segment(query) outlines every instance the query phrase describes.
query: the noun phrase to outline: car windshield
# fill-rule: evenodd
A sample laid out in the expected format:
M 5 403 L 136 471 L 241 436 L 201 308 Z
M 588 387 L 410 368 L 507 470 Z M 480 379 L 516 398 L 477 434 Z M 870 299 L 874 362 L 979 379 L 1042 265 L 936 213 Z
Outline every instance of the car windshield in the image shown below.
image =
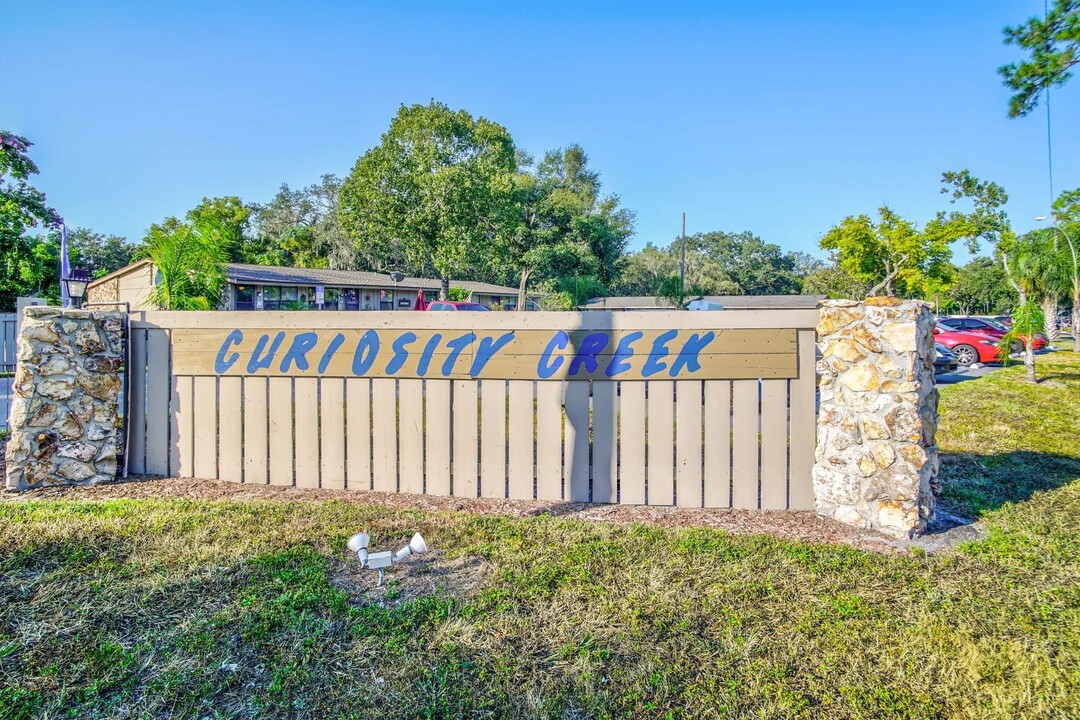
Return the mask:
M 986 320 L 985 322 L 995 330 L 999 330 L 1004 332 L 1008 332 L 1008 328 L 996 321 L 992 320 Z

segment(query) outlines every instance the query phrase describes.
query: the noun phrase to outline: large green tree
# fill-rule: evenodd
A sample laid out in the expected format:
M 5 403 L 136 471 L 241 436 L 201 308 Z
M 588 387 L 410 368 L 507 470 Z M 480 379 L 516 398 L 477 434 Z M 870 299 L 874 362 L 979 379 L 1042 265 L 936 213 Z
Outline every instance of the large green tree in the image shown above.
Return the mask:
M 802 277 L 802 294 L 811 295 L 824 295 L 832 299 L 856 299 L 866 297 L 870 286 L 864 281 L 857 279 L 840 267 L 837 263 L 833 262 L 811 271 Z
M 196 207 L 188 211 L 185 218 L 192 227 L 213 228 L 219 252 L 223 252 L 227 261 L 243 261 L 248 227 L 255 208 L 236 196 L 223 196 L 225 197 L 205 198 Z
M 958 270 L 955 282 L 946 292 L 943 304 L 951 311 L 955 311 L 965 315 L 976 313 L 998 314 L 1008 312 L 1016 302 L 1015 294 L 1008 282 L 1002 264 L 989 257 L 976 257 Z
M 548 152 L 536 167 L 531 158 L 523 153 L 518 156 L 519 174 L 516 181 L 519 222 L 509 240 L 501 246 L 502 254 L 493 256 L 495 262 L 515 274 L 519 284 L 519 309 L 523 309 L 528 282 L 532 279 L 541 281 L 544 292 L 565 292 L 576 296 L 578 285 L 572 291 L 556 291 L 554 286 L 568 278 L 594 278 L 599 286 L 608 287 L 617 277 L 623 264 L 626 244 L 633 231 L 633 214 L 620 206 L 617 196 L 602 197 L 599 173 L 589 168 L 587 155 L 578 144 Z M 503 272 L 506 282 L 511 272 Z
M 1080 62 L 1080 0 L 1055 0 L 1044 18 L 1032 17 L 1020 25 L 1006 27 L 1003 31 L 1006 44 L 1016 45 L 1028 54 L 1023 61 L 1002 66 L 997 70 L 1004 79 L 1004 84 L 1015 92 L 1009 100 L 1009 117 L 1025 116 L 1037 107 L 1039 95 L 1051 87 L 1061 87 L 1071 76 L 1071 69 Z
M 941 283 L 948 280 L 951 272 L 951 244 L 958 236 L 937 219 L 920 232 L 912 222 L 901 217 L 887 206 L 882 206 L 878 212 L 879 218 L 876 222 L 866 215 L 850 216 L 828 231 L 820 242 L 820 247 L 834 252 L 840 268 L 855 278 L 869 285 L 868 296 L 883 292 L 887 295 L 920 295 L 930 283 Z
M 56 277 L 59 264 L 46 265 L 52 258 L 43 257 L 37 242 L 26 237 L 26 232 L 36 227 L 58 228 L 62 221 L 58 213 L 47 205 L 45 194 L 29 183 L 31 176 L 39 173 L 39 169 L 27 152 L 33 144 L 26 138 L 5 130 L 0 130 L 0 310 L 14 310 L 16 296 L 43 291 L 45 275 Z
M 270 203 L 256 206 L 254 217 L 255 235 L 250 241 L 246 254 L 248 261 L 260 264 L 351 270 L 361 268 L 376 270 L 408 269 L 403 254 L 397 247 L 386 248 L 393 253 L 387 256 L 374 254 L 366 243 L 355 243 L 342 229 L 339 221 L 338 206 L 342 181 L 333 174 L 325 174 L 318 183 L 294 190 L 284 183 Z
M 402 106 L 378 145 L 364 154 L 342 186 L 338 211 L 342 229 L 357 243 L 387 254 L 397 245 L 418 271 L 434 272 L 442 281 L 440 297 L 447 297 L 451 277 L 472 267 L 486 265 L 493 249 L 510 241 L 519 220 L 515 199 L 516 153 L 512 138 L 505 128 L 483 118 L 474 118 L 464 110 L 455 111 L 434 101 L 426 105 Z

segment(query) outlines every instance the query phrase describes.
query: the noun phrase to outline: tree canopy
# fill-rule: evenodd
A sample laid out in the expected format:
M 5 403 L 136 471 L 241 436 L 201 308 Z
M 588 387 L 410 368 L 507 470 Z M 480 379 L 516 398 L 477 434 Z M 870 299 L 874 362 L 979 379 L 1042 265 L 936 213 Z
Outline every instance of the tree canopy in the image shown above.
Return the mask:
M 427 105 L 402 106 L 379 144 L 361 157 L 341 188 L 339 214 L 342 229 L 358 244 L 366 245 L 385 255 L 397 244 L 411 265 L 420 271 L 434 272 L 442 281 L 441 297 L 447 297 L 450 277 L 472 266 L 484 265 L 492 247 L 509 241 L 517 222 L 515 201 L 516 152 L 510 134 L 500 125 L 433 101 Z
M 879 221 L 875 222 L 868 215 L 850 216 L 828 231 L 820 242 L 820 247 L 834 252 L 840 268 L 854 278 L 869 285 L 868 296 L 883 292 L 888 295 L 917 295 L 924 291 L 929 283 L 948 281 L 952 270 L 950 244 L 958 236 L 938 220 L 928 224 L 925 230 L 919 231 L 913 223 L 901 217 L 887 206 L 882 206 L 878 212 Z
M 55 279 L 58 272 L 58 254 L 51 255 L 48 247 L 40 247 L 38 242 L 26 237 L 27 231 L 39 226 L 47 229 L 60 227 L 62 220 L 58 213 L 47 205 L 45 194 L 30 184 L 30 177 L 39 173 L 39 169 L 27 152 L 33 144 L 26 138 L 5 130 L 0 130 L 0 310 L 13 310 L 17 296 L 35 293 L 46 293 L 50 274 Z
M 1023 61 L 1002 66 L 998 71 L 1005 85 L 1014 91 L 1009 102 L 1009 117 L 1024 117 L 1037 107 L 1039 95 L 1049 88 L 1063 86 L 1071 76 L 1071 69 L 1080 62 L 1080 0 L 1055 0 L 1044 18 L 1032 17 L 1020 25 L 1006 27 L 1003 31 L 1006 44 L 1016 45 L 1028 54 Z

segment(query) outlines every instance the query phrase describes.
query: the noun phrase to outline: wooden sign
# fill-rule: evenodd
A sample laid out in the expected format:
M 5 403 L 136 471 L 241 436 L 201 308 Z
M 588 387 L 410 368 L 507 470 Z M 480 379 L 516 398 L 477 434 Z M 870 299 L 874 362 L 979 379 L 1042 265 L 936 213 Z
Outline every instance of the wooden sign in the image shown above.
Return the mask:
M 427 378 L 438 379 L 636 380 L 786 378 L 798 377 L 796 329 L 684 329 L 532 330 L 332 329 L 313 330 L 250 328 L 178 329 L 172 331 L 172 371 L 174 375 Z

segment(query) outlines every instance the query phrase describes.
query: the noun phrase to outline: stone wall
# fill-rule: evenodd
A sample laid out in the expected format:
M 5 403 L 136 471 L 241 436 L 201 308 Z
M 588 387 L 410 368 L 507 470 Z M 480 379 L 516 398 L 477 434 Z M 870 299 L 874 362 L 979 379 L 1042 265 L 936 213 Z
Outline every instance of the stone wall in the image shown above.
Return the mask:
M 933 384 L 934 319 L 926 302 L 891 298 L 871 298 L 863 302 L 840 300 L 823 302 L 818 328 L 818 341 L 822 356 L 818 363 L 820 397 L 816 461 L 813 474 L 817 512 L 850 524 L 908 536 L 922 532 L 932 517 L 939 459 L 934 437 L 938 423 L 937 394 Z
M 93 287 L 87 287 L 87 302 L 98 303 L 106 303 L 117 302 L 119 299 L 119 279 L 108 280 Z
M 27 307 L 18 342 L 18 365 L 14 382 L 10 421 L 11 433 L 6 455 L 6 487 L 17 490 L 52 485 L 106 482 L 116 477 L 124 446 L 123 421 L 123 376 L 126 345 L 124 311 L 66 310 L 54 307 Z

